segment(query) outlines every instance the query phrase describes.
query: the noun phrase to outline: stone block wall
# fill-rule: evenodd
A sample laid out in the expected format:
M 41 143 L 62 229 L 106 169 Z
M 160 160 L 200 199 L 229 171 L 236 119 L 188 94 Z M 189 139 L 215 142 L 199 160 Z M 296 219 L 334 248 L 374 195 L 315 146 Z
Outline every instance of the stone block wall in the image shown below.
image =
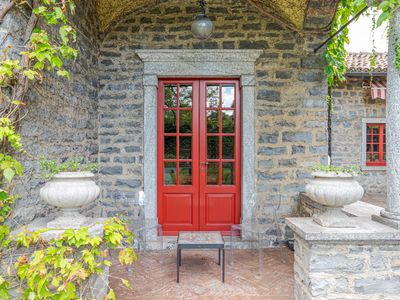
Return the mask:
M 385 101 L 380 99 L 372 100 L 370 94 L 370 88 L 362 88 L 362 84 L 364 80 L 369 80 L 369 78 L 348 78 L 347 82 L 332 91 L 332 97 L 334 105 L 334 111 L 332 117 L 332 163 L 340 165 L 354 165 L 361 166 L 362 136 L 362 118 L 385 118 L 385 112 L 386 108 Z M 386 194 L 386 171 L 366 171 L 364 176 L 360 176 L 358 179 L 360 183 L 364 188 L 367 193 L 373 193 Z
M 391 300 L 400 299 L 400 275 L 399 242 L 380 242 L 374 243 L 352 242 L 344 243 L 314 242 L 309 243 L 295 235 L 295 262 L 294 266 L 295 280 L 295 299 L 302 300 L 316 299 L 333 300 L 346 299 Z
M 28 105 L 25 111 L 26 116 L 21 124 L 20 132 L 23 138 L 23 144 L 29 155 L 22 158 L 26 173 L 23 179 L 18 181 L 14 193 L 20 195 L 21 199 L 17 201 L 14 218 L 15 223 L 19 225 L 27 223 L 36 217 L 50 216 L 55 210 L 41 201 L 38 196 L 39 190 L 43 183 L 37 176 L 38 165 L 37 160 L 42 156 L 60 160 L 70 157 L 90 157 L 96 161 L 98 152 L 97 131 L 97 75 L 98 41 L 97 22 L 94 0 L 76 0 L 76 14 L 71 18 L 77 31 L 77 42 L 75 46 L 79 52 L 77 61 L 68 64 L 71 80 L 58 78 L 54 73 L 46 73 L 42 84 L 37 83 L 30 89 Z M 22 38 L 27 20 L 17 7 L 5 18 L 4 22 L 0 27 L 0 42 L 4 40 L 0 48 L 13 45 L 15 50 L 13 54 L 16 55 L 22 42 Z M 10 1 L 0 0 L 0 7 Z
M 304 190 L 305 182 L 309 176 L 308 166 L 327 160 L 327 145 L 326 122 L 327 115 L 325 100 L 327 89 L 323 73 L 323 62 L 319 56 L 314 55 L 313 50 L 324 39 L 323 35 L 303 35 L 287 30 L 273 20 L 261 14 L 245 1 L 227 1 L 217 0 L 209 3 L 210 17 L 216 26 L 213 36 L 210 40 L 202 42 L 193 38 L 189 28 L 193 20 L 200 11 L 195 0 L 185 2 L 174 0 L 160 2 L 156 5 L 139 8 L 121 19 L 102 39 L 99 62 L 99 159 L 101 166 L 101 182 L 103 193 L 101 208 L 102 215 L 111 215 L 121 212 L 136 218 L 142 213 L 135 200 L 135 193 L 143 188 L 143 110 L 142 63 L 135 54 L 135 49 L 260 49 L 264 50 L 256 65 L 256 101 L 255 105 L 256 129 L 255 153 L 256 157 L 256 193 L 258 218 L 266 222 L 270 220 L 275 208 L 281 218 L 295 214 L 298 200 L 298 193 Z

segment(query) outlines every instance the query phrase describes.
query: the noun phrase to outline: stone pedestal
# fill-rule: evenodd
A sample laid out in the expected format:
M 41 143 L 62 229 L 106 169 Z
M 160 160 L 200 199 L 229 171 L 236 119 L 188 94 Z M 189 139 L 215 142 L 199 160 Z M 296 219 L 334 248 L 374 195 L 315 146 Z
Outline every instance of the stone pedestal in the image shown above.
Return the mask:
M 49 218 L 40 218 L 35 220 L 31 223 L 25 227 L 30 231 L 35 231 L 43 229 L 49 229 L 41 234 L 42 238 L 47 241 L 57 237 L 64 232 L 65 228 L 63 229 L 55 227 L 49 227 L 49 225 L 53 219 Z M 103 218 L 86 218 L 84 223 L 81 223 L 81 226 L 84 226 L 88 227 L 89 233 L 92 236 L 98 236 L 103 237 L 104 227 L 103 223 L 107 219 Z M 13 233 L 14 235 L 23 230 L 23 228 L 19 228 Z M 78 229 L 74 226 L 70 227 L 74 229 Z
M 295 281 L 295 289 L 294 294 L 296 300 L 321 299 L 327 300 L 334 299 L 357 299 L 380 300 L 385 299 L 389 300 L 400 299 L 400 231 L 373 221 L 368 217 L 353 218 L 357 228 L 325 228 L 318 225 L 310 218 L 288 218 L 285 223 L 294 231 L 295 241 L 295 261 L 294 265 Z

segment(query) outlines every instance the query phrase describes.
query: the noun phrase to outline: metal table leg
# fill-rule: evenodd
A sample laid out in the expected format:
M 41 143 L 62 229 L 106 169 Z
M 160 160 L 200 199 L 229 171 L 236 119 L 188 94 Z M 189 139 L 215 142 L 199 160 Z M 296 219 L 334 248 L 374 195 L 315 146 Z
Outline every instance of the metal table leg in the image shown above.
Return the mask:
M 222 264 L 221 263 L 221 248 L 218 248 L 218 265 Z
M 222 248 L 222 281 L 224 284 L 225 278 L 225 248 Z
M 178 246 L 177 251 L 177 256 L 176 260 L 177 270 L 177 283 L 179 283 L 179 274 L 180 258 L 180 249 Z

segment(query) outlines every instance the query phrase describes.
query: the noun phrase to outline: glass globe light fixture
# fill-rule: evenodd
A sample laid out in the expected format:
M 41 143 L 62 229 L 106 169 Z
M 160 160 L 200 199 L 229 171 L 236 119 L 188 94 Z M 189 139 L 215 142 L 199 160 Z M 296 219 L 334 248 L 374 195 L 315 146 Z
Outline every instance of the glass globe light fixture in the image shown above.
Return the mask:
M 191 27 L 191 31 L 192 31 L 194 37 L 199 39 L 202 40 L 208 39 L 212 34 L 213 32 L 214 26 L 212 22 L 206 13 L 205 2 L 204 0 L 200 0 L 199 3 L 203 10 L 203 13 L 197 16 L 193 22 Z

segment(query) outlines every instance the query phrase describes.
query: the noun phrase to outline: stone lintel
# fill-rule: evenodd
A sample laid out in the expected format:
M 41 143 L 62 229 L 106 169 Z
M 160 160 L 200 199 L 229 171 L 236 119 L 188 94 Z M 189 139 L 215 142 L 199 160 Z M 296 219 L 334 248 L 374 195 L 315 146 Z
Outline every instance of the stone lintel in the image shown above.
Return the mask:
M 323 227 L 314 222 L 311 218 L 287 218 L 286 221 L 287 226 L 291 228 L 299 237 L 309 242 L 345 242 L 350 243 L 365 242 L 365 241 L 373 243 L 373 242 L 394 241 L 400 242 L 400 231 L 377 222 L 373 221 L 368 217 L 354 217 L 355 228 L 329 228 Z
M 136 53 L 143 62 L 153 62 L 157 63 L 162 62 L 179 62 L 183 61 L 200 62 L 238 62 L 255 62 L 264 50 L 235 50 L 225 49 L 227 50 L 219 49 L 203 49 L 199 50 L 195 49 L 144 49 L 142 50 L 135 50 Z
M 263 51 L 261 50 L 227 50 L 215 49 L 211 50 L 205 49 L 200 50 L 184 49 L 144 49 L 135 51 L 144 64 L 144 75 L 148 74 L 166 77 L 216 77 L 214 76 L 231 78 L 249 74 L 255 74 L 255 62 L 259 57 Z

